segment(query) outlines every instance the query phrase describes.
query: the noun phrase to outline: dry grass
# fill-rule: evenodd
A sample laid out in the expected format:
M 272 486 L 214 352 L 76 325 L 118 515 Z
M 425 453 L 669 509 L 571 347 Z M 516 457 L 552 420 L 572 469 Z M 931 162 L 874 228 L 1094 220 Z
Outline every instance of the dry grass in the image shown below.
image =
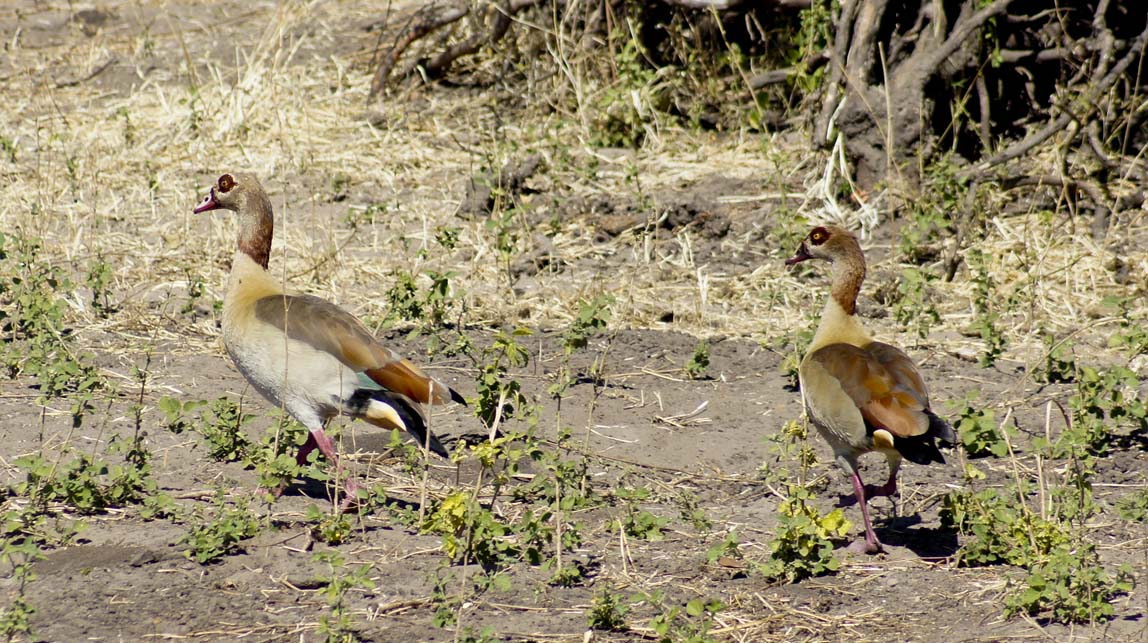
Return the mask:
M 161 300 L 186 288 L 188 278 L 200 279 L 218 298 L 232 245 L 232 222 L 225 216 L 196 217 L 189 211 L 212 177 L 231 167 L 260 174 L 272 193 L 279 221 L 274 269 L 301 288 L 341 301 L 361 313 L 380 315 L 392 271 L 453 270 L 473 321 L 485 325 L 520 324 L 535 327 L 563 327 L 575 311 L 578 299 L 604 290 L 617 295 L 615 319 L 624 326 L 666 328 L 657 320 L 668 309 L 676 314 L 671 327 L 699 335 L 732 334 L 767 339 L 804 325 L 821 292 L 803 287 L 779 262 L 790 250 L 761 230 L 780 204 L 813 221 L 828 209 L 812 195 L 824 165 L 799 161 L 810 154 L 790 137 L 705 134 L 661 126 L 655 139 L 637 152 L 607 155 L 586 146 L 581 124 L 542 114 L 495 131 L 489 104 L 457 92 L 431 90 L 393 99 L 380 107 L 386 124 L 375 128 L 365 120 L 369 69 L 362 63 L 373 42 L 352 27 L 378 15 L 378 9 L 349 13 L 314 1 L 257 10 L 259 17 L 226 19 L 223 8 L 179 6 L 190 18 L 159 16 L 163 6 L 140 3 L 115 8 L 119 20 L 89 39 L 68 38 L 56 46 L 14 48 L 4 71 L 10 97 L 2 111 L 5 136 L 15 148 L 15 163 L 5 158 L 0 189 L 0 227 L 45 239 L 53 261 L 80 266 L 98 255 L 112 263 L 124 310 L 86 334 L 103 342 L 116 337 L 136 346 L 149 329 L 170 327 L 171 311 Z M 569 198 L 587 194 L 651 194 L 656 208 L 663 195 L 708 175 L 747 179 L 761 186 L 751 193 L 723 195 L 727 204 L 738 204 L 739 232 L 699 258 L 689 232 L 652 250 L 641 231 L 592 244 L 592 221 L 563 212 L 553 251 L 569 268 L 510 288 L 488 228 L 454 216 L 465 179 L 489 158 L 496 167 L 523 148 L 599 161 L 601 170 L 592 181 L 567 168 L 542 179 L 542 188 Z M 1038 346 L 1041 329 L 1097 341 L 1116 320 L 1100 305 L 1106 296 L 1130 296 L 1147 270 L 1143 258 L 1131 257 L 1132 283 L 1117 285 L 1106 265 L 1114 254 L 1093 242 L 1068 214 L 1035 213 L 993 217 L 983 244 L 1001 298 L 1016 294 L 1026 304 L 1006 319 L 1010 356 L 1022 361 Z M 971 288 L 964 269 L 953 284 L 935 284 L 935 302 L 944 316 L 943 328 L 961 328 L 971 317 Z M 383 221 L 353 233 L 341 222 L 349 204 L 387 203 Z M 461 227 L 459 250 L 437 253 L 431 235 L 442 226 Z M 202 322 L 161 339 L 197 337 L 196 351 L 211 345 L 212 324 Z M 730 271 L 720 257 L 737 249 L 754 253 L 756 268 Z M 114 58 L 114 68 L 81 83 L 60 87 L 62 78 L 80 77 Z M 349 202 L 331 203 L 335 178 L 348 184 Z M 1119 234 L 1137 239 L 1145 225 L 1140 217 L 1121 227 Z M 39 9 L 43 22 L 67 20 L 65 9 Z M 946 332 L 942 341 L 950 351 L 971 343 Z M 148 31 L 131 30 L 133 14 L 151 17 Z M 530 251 L 530 231 L 522 230 L 519 250 Z M 77 300 L 77 315 L 90 324 L 95 321 Z M 537 194 L 535 208 L 552 208 Z M 889 261 L 876 269 L 897 270 Z

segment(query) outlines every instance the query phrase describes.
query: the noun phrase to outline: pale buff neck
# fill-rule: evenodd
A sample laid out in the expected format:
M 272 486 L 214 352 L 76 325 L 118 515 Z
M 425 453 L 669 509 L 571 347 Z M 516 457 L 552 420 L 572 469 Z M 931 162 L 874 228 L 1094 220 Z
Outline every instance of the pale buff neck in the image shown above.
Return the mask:
M 859 346 L 863 346 L 873 341 L 856 316 L 856 302 L 866 271 L 863 255 L 859 246 L 848 247 L 849 252 L 835 258 L 832 264 L 831 279 L 831 292 L 825 304 L 817 330 L 809 348 L 810 352 L 823 346 L 835 343 L 843 343 Z

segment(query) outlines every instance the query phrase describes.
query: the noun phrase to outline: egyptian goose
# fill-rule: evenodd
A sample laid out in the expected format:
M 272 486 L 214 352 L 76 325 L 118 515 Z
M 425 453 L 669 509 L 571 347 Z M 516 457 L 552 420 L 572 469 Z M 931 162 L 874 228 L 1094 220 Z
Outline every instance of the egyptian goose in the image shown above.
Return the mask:
M 256 177 L 246 174 L 224 173 L 193 212 L 223 209 L 234 211 L 238 219 L 238 241 L 224 301 L 222 326 L 224 345 L 239 371 L 269 402 L 286 410 L 309 430 L 309 436 L 298 452 L 297 461 L 303 465 L 315 447 L 336 467 L 338 461 L 332 441 L 324 432 L 325 423 L 341 413 L 380 427 L 405 429 L 424 447 L 445 458 L 448 453 L 436 437 L 428 432 L 422 404 L 438 404 L 453 401 L 466 404 L 457 392 L 424 374 L 417 366 L 380 344 L 367 328 L 352 315 L 333 304 L 315 296 L 288 294 L 268 270 L 274 223 L 271 203 Z M 358 487 L 350 480 L 348 492 Z
M 823 259 L 832 263 L 831 294 L 824 307 L 817 330 L 799 367 L 799 380 L 807 416 L 831 446 L 839 463 L 851 477 L 854 491 L 864 520 L 865 540 L 853 543 L 849 550 L 873 554 L 883 550 L 869 520 L 866 499 L 875 496 L 890 496 L 897 492 L 896 478 L 903 457 L 917 464 L 944 463 L 936 442 L 952 444 L 956 441 L 952 427 L 931 411 L 926 385 L 912 360 L 901 349 L 872 339 L 855 315 L 857 297 L 866 271 L 864 255 L 855 235 L 837 226 L 814 227 L 786 265 L 793 265 L 809 259 Z M 890 471 L 888 481 L 882 486 L 863 485 L 858 470 L 858 457 L 874 450 L 886 456 Z

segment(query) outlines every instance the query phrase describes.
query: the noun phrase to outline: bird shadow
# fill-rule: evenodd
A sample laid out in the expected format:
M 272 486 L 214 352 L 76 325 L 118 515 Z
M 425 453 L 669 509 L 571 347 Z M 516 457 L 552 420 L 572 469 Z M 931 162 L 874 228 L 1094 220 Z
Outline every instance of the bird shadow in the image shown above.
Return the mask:
M 329 502 L 333 500 L 330 487 L 327 481 L 320 480 L 312 478 L 303 477 L 295 480 L 286 486 L 280 496 L 299 497 L 304 497 L 316 500 L 325 500 Z
M 886 545 L 906 548 L 922 559 L 945 559 L 954 556 L 959 548 L 958 536 L 955 530 L 939 527 L 916 527 L 922 522 L 919 515 L 890 518 L 875 526 L 879 539 Z
M 281 496 L 297 497 L 332 503 L 344 501 L 342 495 L 336 499 L 333 495 L 328 481 L 309 478 L 300 478 L 286 487 Z M 412 511 L 417 512 L 420 508 L 419 502 L 379 494 L 369 501 L 374 508 L 391 508 L 406 512 Z M 349 510 L 353 513 L 362 507 L 358 502 L 352 502 Z M 370 494 L 373 490 L 372 488 L 364 487 Z

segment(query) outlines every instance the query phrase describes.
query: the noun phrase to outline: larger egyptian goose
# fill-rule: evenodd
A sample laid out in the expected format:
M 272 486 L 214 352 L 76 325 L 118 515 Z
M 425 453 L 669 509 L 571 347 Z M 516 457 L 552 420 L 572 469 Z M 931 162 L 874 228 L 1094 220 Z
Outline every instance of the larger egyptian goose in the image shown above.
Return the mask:
M 822 259 L 831 262 L 831 291 L 813 339 L 799 367 L 799 380 L 807 416 L 833 449 L 837 461 L 850 476 L 864 522 L 865 538 L 850 545 L 850 550 L 872 554 L 883 550 L 869 519 L 866 502 L 868 497 L 895 495 L 897 474 L 903 458 L 920 465 L 945 462 L 936 442 L 955 444 L 953 428 L 930 409 L 928 391 L 919 371 L 907 354 L 897 347 L 873 340 L 856 317 L 856 300 L 866 272 L 865 258 L 857 238 L 848 230 L 835 226 L 815 226 L 786 265 L 793 265 L 809 259 Z M 874 450 L 887 457 L 890 477 L 883 486 L 863 485 L 858 470 L 858 457 Z
M 238 241 L 224 301 L 222 325 L 224 344 L 240 373 L 271 403 L 286 410 L 310 431 L 296 458 L 301 465 L 316 447 L 335 466 L 338 461 L 332 441 L 323 431 L 327 421 L 340 414 L 355 417 L 379 427 L 405 429 L 424 447 L 445 458 L 448 453 L 438 439 L 428 431 L 423 404 L 466 403 L 457 392 L 425 374 L 419 367 L 382 345 L 362 323 L 340 307 L 315 296 L 288 294 L 268 270 L 274 223 L 271 203 L 258 180 L 249 174 L 225 173 L 193 212 L 197 213 L 221 209 L 234 211 L 238 220 Z

